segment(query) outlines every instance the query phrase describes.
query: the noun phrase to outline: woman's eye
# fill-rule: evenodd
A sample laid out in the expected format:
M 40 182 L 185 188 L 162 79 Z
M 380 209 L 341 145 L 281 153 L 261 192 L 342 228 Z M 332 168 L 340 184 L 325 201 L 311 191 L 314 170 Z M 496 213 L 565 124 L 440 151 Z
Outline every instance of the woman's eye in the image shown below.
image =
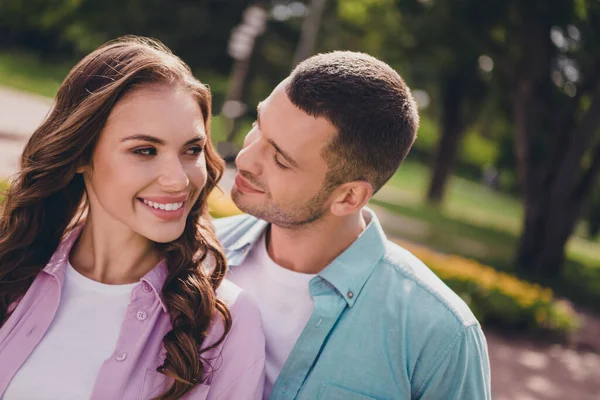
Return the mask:
M 197 156 L 201 154 L 203 151 L 204 150 L 203 147 L 196 146 L 196 147 L 189 148 L 186 152 L 186 154 Z
M 156 149 L 151 147 L 147 147 L 149 148 L 141 148 L 135 149 L 134 148 L 133 153 L 141 156 L 152 156 L 157 154 L 156 151 Z

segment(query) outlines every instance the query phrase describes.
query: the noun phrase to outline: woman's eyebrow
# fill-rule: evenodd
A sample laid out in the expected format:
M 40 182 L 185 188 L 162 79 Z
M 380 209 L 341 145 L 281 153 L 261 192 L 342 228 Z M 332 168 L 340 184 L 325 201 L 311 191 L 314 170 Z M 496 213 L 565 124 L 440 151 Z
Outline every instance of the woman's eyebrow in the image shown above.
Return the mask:
M 165 145 L 164 140 L 158 138 L 150 135 L 144 134 L 135 134 L 124 138 L 120 140 L 123 142 L 134 140 L 139 140 L 157 144 L 160 145 Z M 184 145 L 188 145 L 206 139 L 206 135 L 200 134 L 187 141 Z

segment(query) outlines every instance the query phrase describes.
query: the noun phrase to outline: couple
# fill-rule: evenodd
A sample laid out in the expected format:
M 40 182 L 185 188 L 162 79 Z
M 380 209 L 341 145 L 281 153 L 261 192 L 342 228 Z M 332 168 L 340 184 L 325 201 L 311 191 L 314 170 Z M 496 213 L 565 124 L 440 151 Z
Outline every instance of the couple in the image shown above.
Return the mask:
M 347 400 L 390 399 L 490 399 L 489 368 L 486 344 L 481 328 L 465 304 L 410 253 L 387 240 L 375 214 L 365 207 L 372 195 L 391 177 L 414 143 L 418 122 L 417 108 L 405 83 L 389 66 L 367 55 L 349 52 L 322 53 L 303 62 L 258 106 L 258 116 L 236 161 L 239 170 L 231 196 L 240 209 L 250 214 L 211 221 L 205 201 L 220 179 L 224 165 L 210 144 L 211 94 L 184 63 L 158 42 L 131 37 L 108 43 L 84 58 L 72 69 L 59 90 L 52 113 L 33 134 L 23 152 L 20 171 L 7 193 L 0 221 L 0 399 L 32 399 L 307 399 Z

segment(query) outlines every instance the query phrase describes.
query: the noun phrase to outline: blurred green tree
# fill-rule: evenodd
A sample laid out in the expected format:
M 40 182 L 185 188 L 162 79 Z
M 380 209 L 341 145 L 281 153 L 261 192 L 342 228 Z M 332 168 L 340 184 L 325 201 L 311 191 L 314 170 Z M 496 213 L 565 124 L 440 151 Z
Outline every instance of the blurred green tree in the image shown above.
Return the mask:
M 226 51 L 231 29 L 241 21 L 243 11 L 253 0 L 207 0 L 203 1 L 185 0 L 172 1 L 166 0 L 105 0 L 101 1 L 83 0 L 0 0 L 0 46 L 23 46 L 45 54 L 60 54 L 72 58 L 79 58 L 106 41 L 127 34 L 132 34 L 153 37 L 162 41 L 193 67 L 217 72 L 227 75 L 231 66 L 231 59 Z
M 512 106 L 510 113 L 514 129 L 515 150 L 525 214 L 522 233 L 516 254 L 516 264 L 522 271 L 554 276 L 560 275 L 565 255 L 565 248 L 600 172 L 600 29 L 600 2 L 593 0 L 572 0 L 550 3 L 540 0 L 523 2 L 515 0 L 505 2 L 504 22 L 493 29 L 489 44 L 492 57 L 501 67 L 495 77 L 504 89 L 501 95 L 510 99 Z
M 430 79 L 430 91 L 436 100 L 440 134 L 428 195 L 429 201 L 438 202 L 443 198 L 444 184 L 452 169 L 465 128 L 482 118 L 483 105 L 496 103 L 495 119 L 509 121 L 513 129 L 516 163 L 525 212 L 522 233 L 516 255 L 516 264 L 522 271 L 559 276 L 564 261 L 565 247 L 600 172 L 600 51 L 600 3 L 596 0 L 568 0 L 559 2 L 506 0 L 500 1 L 453 0 L 444 2 L 419 0 L 405 1 L 397 2 L 406 29 L 415 37 L 413 44 L 404 48 L 403 55 L 420 67 L 430 64 L 420 72 L 413 70 L 414 83 Z

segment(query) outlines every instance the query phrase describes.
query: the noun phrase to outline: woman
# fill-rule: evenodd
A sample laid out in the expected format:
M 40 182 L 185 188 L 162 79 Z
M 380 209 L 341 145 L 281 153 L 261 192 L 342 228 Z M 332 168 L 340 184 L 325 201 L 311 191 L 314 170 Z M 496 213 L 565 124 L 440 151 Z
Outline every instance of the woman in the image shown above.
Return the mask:
M 263 387 L 264 341 L 258 312 L 247 296 L 230 283 L 223 281 L 227 265 L 208 218 L 206 198 L 221 177 L 224 165 L 212 147 L 209 139 L 210 91 L 193 77 L 188 67 L 160 43 L 131 36 L 106 44 L 86 57 L 71 70 L 58 92 L 53 110 L 28 141 L 21 158 L 21 171 L 7 192 L 0 220 L 0 397 L 5 400 L 26 399 L 180 399 L 260 399 Z M 202 266 L 208 259 L 214 267 L 209 270 Z

